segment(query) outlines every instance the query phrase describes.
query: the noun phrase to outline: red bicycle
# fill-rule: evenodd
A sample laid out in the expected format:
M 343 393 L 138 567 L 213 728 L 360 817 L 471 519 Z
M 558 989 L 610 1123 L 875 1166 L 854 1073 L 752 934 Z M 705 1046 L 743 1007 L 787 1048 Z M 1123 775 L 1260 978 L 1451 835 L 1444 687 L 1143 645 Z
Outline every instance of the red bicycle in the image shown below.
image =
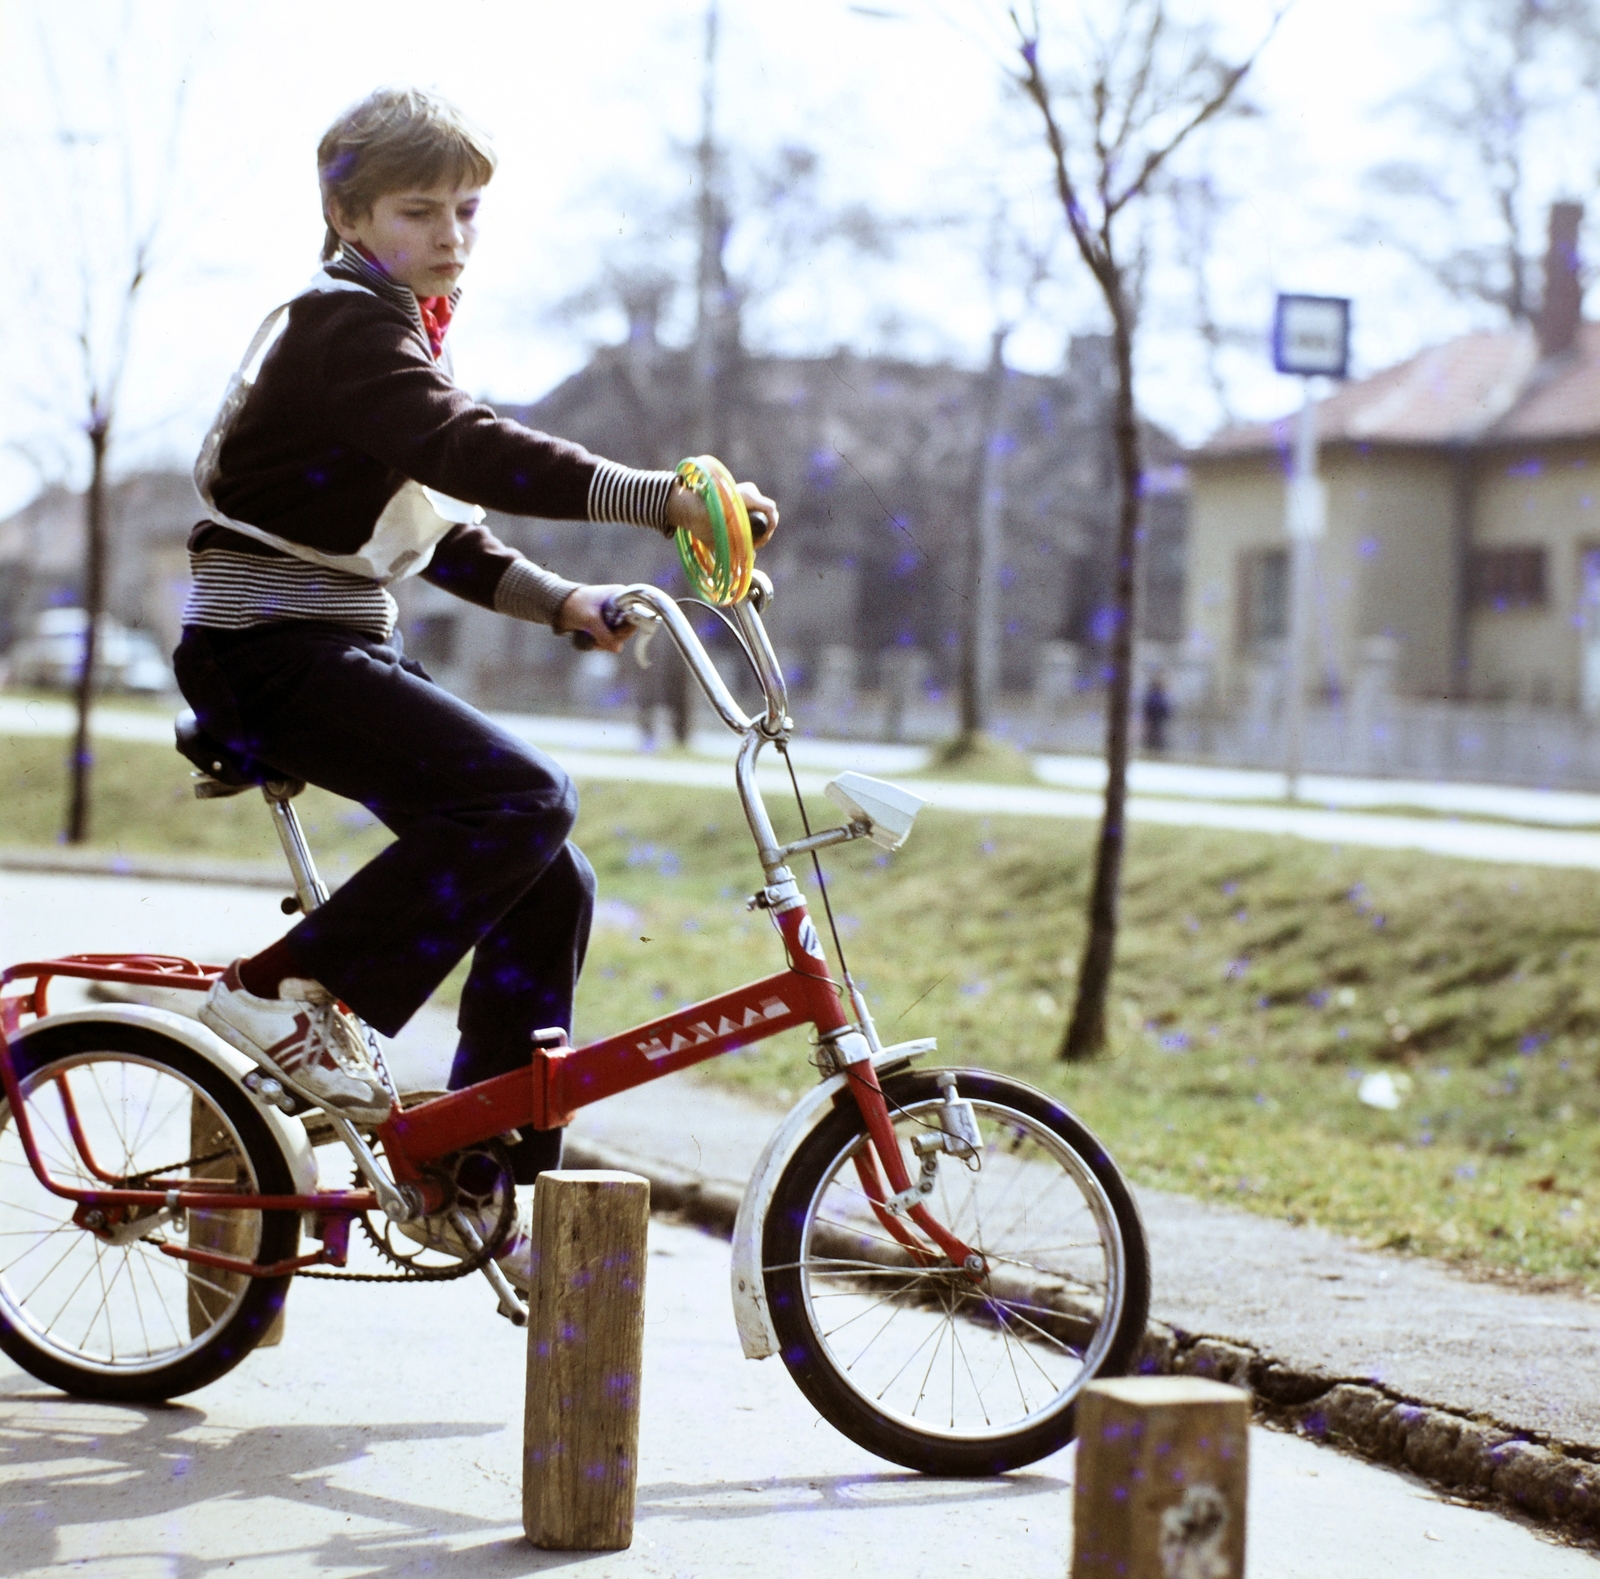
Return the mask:
M 565 1124 L 583 1106 L 798 1026 L 812 1026 L 821 1081 L 781 1121 L 752 1176 L 735 1226 L 732 1277 L 735 1318 L 747 1357 L 778 1354 L 819 1413 L 865 1448 L 910 1468 L 941 1474 L 989 1474 L 1037 1460 L 1072 1439 L 1075 1398 L 1090 1379 L 1125 1371 L 1145 1330 L 1150 1282 L 1145 1236 L 1132 1195 L 1103 1146 L 1060 1102 L 1020 1082 L 974 1068 L 913 1069 L 933 1040 L 882 1046 L 865 998 L 843 964 L 837 980 L 788 862 L 863 837 L 891 850 L 905 840 L 920 801 L 894 786 L 848 772 L 827 786 L 846 823 L 782 843 L 757 786 L 756 759 L 769 744 L 785 751 L 792 729 L 782 673 L 761 620 L 772 587 L 757 573 L 730 624 L 759 681 L 765 707 L 754 719 L 740 709 L 678 605 L 657 587 L 631 586 L 616 602 L 625 617 L 670 635 L 724 724 L 743 738 L 734 775 L 765 879 L 749 904 L 769 912 L 783 943 L 784 968 L 726 993 L 576 1049 L 559 1033 L 536 1035 L 527 1068 L 451 1093 L 398 1094 L 388 1120 L 370 1132 L 301 1104 L 191 1017 L 130 1002 L 50 1014 L 47 991 L 56 977 L 204 992 L 221 967 L 158 954 L 80 955 L 14 965 L 0 974 L 0 1347 L 37 1378 L 75 1394 L 115 1400 L 160 1400 L 204 1386 L 237 1364 L 269 1331 L 294 1275 L 341 1275 L 355 1224 L 408 1281 L 482 1272 L 514 1321 L 527 1311 L 492 1258 L 516 1216 L 505 1136 Z M 297 889 L 285 908 L 311 908 L 327 898 L 291 803 L 300 786 L 274 779 L 198 733 L 191 723 L 178 744 L 199 769 L 202 798 L 262 788 Z M 314 1147 L 338 1140 L 351 1152 L 357 1176 L 350 1188 L 320 1187 Z M 430 1253 L 395 1232 L 423 1220 L 436 1241 L 450 1226 L 467 1256 Z

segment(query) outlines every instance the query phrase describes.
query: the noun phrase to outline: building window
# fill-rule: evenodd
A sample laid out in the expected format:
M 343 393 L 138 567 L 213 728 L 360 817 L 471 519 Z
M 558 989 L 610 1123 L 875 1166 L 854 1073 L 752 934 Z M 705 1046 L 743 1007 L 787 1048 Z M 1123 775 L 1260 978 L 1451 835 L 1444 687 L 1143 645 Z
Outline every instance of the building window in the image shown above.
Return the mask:
M 1543 547 L 1475 548 L 1469 558 L 1469 583 L 1471 603 L 1475 607 L 1499 610 L 1542 608 L 1546 603 L 1546 552 Z
M 1284 548 L 1246 552 L 1239 560 L 1239 633 L 1242 645 L 1247 647 L 1259 642 L 1283 639 L 1287 635 L 1288 597 L 1288 554 Z

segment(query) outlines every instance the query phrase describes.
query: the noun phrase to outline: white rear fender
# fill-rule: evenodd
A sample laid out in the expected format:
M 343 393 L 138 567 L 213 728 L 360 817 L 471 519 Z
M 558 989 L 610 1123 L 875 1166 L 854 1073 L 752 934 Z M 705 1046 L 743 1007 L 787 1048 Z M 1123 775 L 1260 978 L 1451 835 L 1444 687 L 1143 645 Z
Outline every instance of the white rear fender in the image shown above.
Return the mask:
M 113 1023 L 139 1027 L 177 1041 L 209 1061 L 242 1089 L 242 1077 L 257 1066 L 222 1041 L 198 1021 L 172 1012 L 140 1005 L 118 1004 L 97 1006 L 48 1016 L 24 1026 L 19 1034 L 19 1040 L 58 1026 L 85 1023 Z M 261 1114 L 291 1171 L 297 1194 L 311 1194 L 317 1190 L 317 1163 L 301 1121 L 251 1099 L 252 1105 Z
M 835 1094 L 844 1088 L 846 1076 L 839 1073 L 810 1090 L 789 1110 L 768 1142 L 748 1182 L 736 1220 L 732 1246 L 731 1288 L 736 1325 L 744 1355 L 750 1359 L 763 1359 L 779 1351 L 780 1344 L 768 1308 L 762 1271 L 762 1246 L 769 1203 L 776 1185 L 796 1152 L 829 1111 Z M 896 1044 L 872 1058 L 875 1069 L 902 1062 L 937 1049 L 935 1038 Z

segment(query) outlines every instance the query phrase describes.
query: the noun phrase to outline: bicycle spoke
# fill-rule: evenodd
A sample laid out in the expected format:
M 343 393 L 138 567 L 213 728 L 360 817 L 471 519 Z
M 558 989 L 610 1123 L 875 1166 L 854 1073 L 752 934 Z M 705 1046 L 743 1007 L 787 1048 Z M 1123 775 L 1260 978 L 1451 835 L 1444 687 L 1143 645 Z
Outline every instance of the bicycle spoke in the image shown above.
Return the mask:
M 878 1393 L 877 1397 L 880 1401 L 905 1370 L 916 1358 L 929 1341 L 938 1337 L 941 1327 L 935 1326 L 931 1331 L 904 1360 L 900 1367 Z
M 1064 1355 L 1076 1361 L 1081 1361 L 1081 1355 L 1070 1345 L 1058 1339 L 1029 1319 L 1017 1305 L 991 1296 L 985 1296 L 984 1303 L 997 1311 L 1003 1311 L 1018 1321 L 1045 1342 L 1060 1350 Z M 1026 1351 L 1032 1356 L 1031 1345 Z
M 873 1232 L 858 1224 L 845 1224 L 819 1215 L 817 1221 L 818 1225 L 825 1226 L 883 1244 L 904 1253 L 909 1253 L 908 1248 L 889 1235 L 878 1232 Z M 862 1200 L 869 1199 L 863 1194 Z
M 115 1285 L 125 1260 L 113 1273 L 110 1285 L 106 1284 L 104 1264 L 104 1247 L 97 1242 L 95 1246 L 96 1270 L 101 1288 L 101 1301 L 91 1313 L 80 1348 L 86 1348 L 95 1323 L 105 1309 L 109 1299 L 110 1289 Z M 107 1340 L 110 1357 L 114 1364 L 116 1358 L 115 1337 L 108 1315 L 106 1319 Z
M 1020 1334 L 1016 1341 L 1016 1346 L 1036 1371 L 1049 1392 L 1049 1396 L 1057 1396 L 1062 1389 L 1060 1385 L 1045 1368 L 1031 1344 L 1022 1341 Z M 1001 1331 L 1008 1334 L 1007 1353 L 1012 1353 L 1009 1339 L 1009 1327 L 1002 1312 L 997 1321 L 997 1325 Z M 1019 1374 L 1016 1376 L 1020 1396 L 1026 1397 L 1026 1387 Z M 1015 1362 L 1013 1358 L 1013 1370 L 1015 1375 Z
M 891 1309 L 890 1314 L 845 1367 L 846 1371 L 854 1371 L 878 1340 L 904 1311 L 905 1307 L 897 1305 Z
M 5 1236 L 24 1236 L 32 1238 L 35 1242 L 13 1259 L 0 1266 L 0 1271 L 10 1274 L 29 1256 L 49 1244 L 52 1239 L 61 1234 L 71 1234 L 76 1235 L 82 1232 L 76 1225 L 59 1224 L 55 1227 L 43 1232 L 30 1230 L 24 1231 L 9 1231 Z
M 68 1244 L 62 1254 L 43 1275 L 30 1291 L 19 1303 L 23 1305 L 29 1304 L 55 1272 L 80 1245 L 82 1241 L 76 1236 Z
M 884 1305 L 893 1305 L 896 1312 L 908 1308 L 896 1299 L 896 1295 L 904 1290 L 896 1290 L 886 1294 L 870 1298 L 870 1302 L 860 1311 L 824 1331 L 822 1336 L 830 1340 L 836 1334 L 843 1331 L 857 1321 L 873 1313 Z M 859 1294 L 851 1295 L 849 1291 L 842 1291 L 837 1297 L 854 1297 L 858 1299 L 865 1299 L 870 1297 Z
M 181 1349 L 190 1340 L 180 1332 L 173 1319 L 169 1304 L 156 1273 L 155 1259 L 147 1254 L 139 1257 L 137 1265 L 142 1267 L 149 1282 L 154 1301 L 172 1334 L 174 1342 L 167 1346 L 171 1349 Z M 153 1355 L 156 1351 L 147 1335 L 147 1352 Z M 161 1258 L 163 1265 L 167 1258 Z
M 1018 1369 L 1009 1327 L 1002 1319 L 995 1323 L 1001 1337 L 1004 1353 L 1025 1412 L 1032 1413 Z
M 930 1357 L 919 1388 L 917 1399 L 912 1408 L 912 1417 L 915 1418 L 927 1394 L 927 1384 L 938 1356 L 949 1321 L 947 1316 L 946 1321 L 935 1327 L 934 1332 L 937 1341 Z
M 47 1171 L 70 1170 L 75 1172 L 80 1179 L 91 1177 L 69 1136 L 56 1129 L 48 1114 L 42 1111 L 43 1103 L 31 1103 L 29 1117 L 33 1125 L 35 1141 Z M 44 1143 L 46 1138 L 53 1139 L 59 1148 L 59 1154 L 54 1160 L 54 1166 Z

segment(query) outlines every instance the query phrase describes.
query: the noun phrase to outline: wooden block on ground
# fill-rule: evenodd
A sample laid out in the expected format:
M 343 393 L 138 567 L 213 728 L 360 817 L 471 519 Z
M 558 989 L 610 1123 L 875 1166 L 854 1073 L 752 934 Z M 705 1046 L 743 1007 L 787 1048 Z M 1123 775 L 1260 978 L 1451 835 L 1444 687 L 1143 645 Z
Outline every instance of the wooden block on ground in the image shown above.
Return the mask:
M 258 1247 L 253 1225 L 258 1219 L 252 1214 L 198 1210 L 188 1212 L 188 1247 L 201 1251 L 253 1260 Z M 240 1153 L 229 1149 L 232 1141 L 209 1103 L 197 1097 L 191 1101 L 191 1157 L 207 1157 L 224 1150 L 230 1153 L 190 1167 L 191 1179 L 224 1181 L 231 1185 L 237 1180 Z M 245 1282 L 243 1275 L 191 1264 L 188 1273 L 188 1312 L 191 1337 L 199 1338 L 223 1314 Z M 284 1332 L 284 1313 L 281 1309 L 257 1347 L 281 1344 Z
M 1073 1579 L 1243 1579 L 1248 1462 L 1249 1393 L 1197 1377 L 1143 1377 L 1098 1382 L 1087 1387 L 1077 1405 L 1078 1439 L 1074 1510 Z
M 608 1170 L 573 1170 L 541 1173 L 535 1186 L 533 1283 L 529 1296 L 529 1335 L 523 1481 L 524 1529 L 533 1545 L 554 1550 L 619 1550 L 631 1545 L 636 1489 L 649 1195 L 648 1181 L 638 1175 Z

